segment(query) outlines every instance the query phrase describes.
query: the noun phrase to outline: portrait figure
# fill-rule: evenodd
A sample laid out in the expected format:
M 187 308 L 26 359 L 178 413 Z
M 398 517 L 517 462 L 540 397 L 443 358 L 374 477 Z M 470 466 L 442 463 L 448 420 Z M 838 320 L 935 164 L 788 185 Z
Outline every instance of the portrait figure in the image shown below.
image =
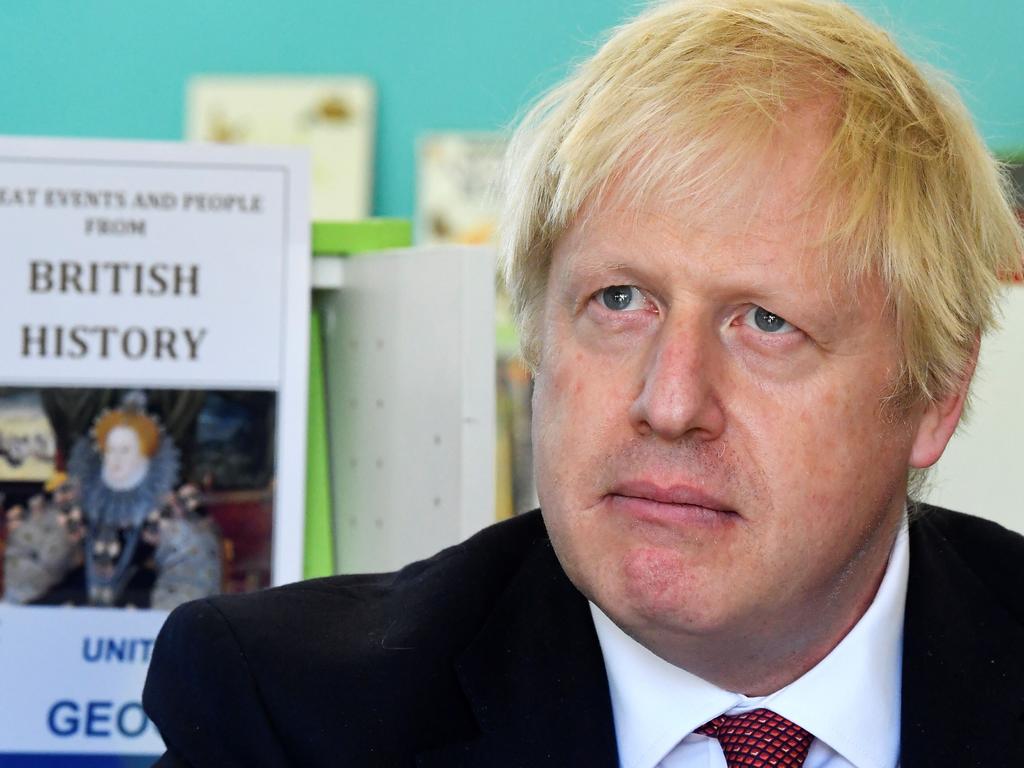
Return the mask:
M 201 513 L 199 489 L 189 484 L 179 486 L 179 449 L 154 415 L 147 412 L 143 393 L 129 392 L 118 407 L 102 411 L 89 431 L 72 444 L 66 472 L 55 475 L 25 507 L 13 507 L 7 512 L 9 536 L 4 558 L 5 602 L 170 608 L 184 601 L 220 592 L 221 572 L 220 537 L 215 524 Z

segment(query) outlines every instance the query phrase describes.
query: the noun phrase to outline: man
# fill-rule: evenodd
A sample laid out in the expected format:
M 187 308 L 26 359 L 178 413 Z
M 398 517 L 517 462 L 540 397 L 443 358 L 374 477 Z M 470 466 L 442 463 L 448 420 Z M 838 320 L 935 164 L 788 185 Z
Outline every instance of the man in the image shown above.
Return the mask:
M 1024 541 L 993 524 L 907 502 L 908 480 L 939 459 L 961 416 L 981 336 L 992 325 L 999 274 L 1018 270 L 1024 250 L 996 168 L 954 95 L 926 82 L 885 34 L 845 7 L 802 0 L 684 0 L 654 7 L 624 27 L 530 114 L 512 145 L 504 249 L 525 355 L 535 371 L 534 441 L 541 512 L 523 516 L 396 574 L 330 579 L 228 600 L 195 604 L 172 615 L 157 645 L 144 702 L 169 745 L 165 765 L 674 766 L 1007 766 L 1024 761 L 1024 602 L 1021 598 Z

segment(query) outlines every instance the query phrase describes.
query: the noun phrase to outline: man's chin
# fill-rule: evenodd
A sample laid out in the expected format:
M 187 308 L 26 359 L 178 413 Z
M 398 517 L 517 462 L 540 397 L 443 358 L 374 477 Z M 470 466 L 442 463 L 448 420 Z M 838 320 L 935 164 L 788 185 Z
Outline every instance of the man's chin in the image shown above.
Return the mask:
M 654 547 L 645 547 L 629 551 L 622 560 L 618 578 L 613 582 L 605 582 L 603 592 L 594 601 L 610 618 L 632 634 L 656 632 L 696 636 L 713 635 L 729 626 L 728 594 L 721 594 L 721 586 L 730 582 L 726 576 L 705 564 L 694 563 L 680 552 Z

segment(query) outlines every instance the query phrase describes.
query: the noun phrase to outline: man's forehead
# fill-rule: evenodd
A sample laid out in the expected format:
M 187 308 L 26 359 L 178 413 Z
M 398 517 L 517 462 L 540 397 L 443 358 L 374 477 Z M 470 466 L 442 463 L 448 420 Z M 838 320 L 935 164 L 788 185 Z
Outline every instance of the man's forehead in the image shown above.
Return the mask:
M 711 136 L 699 139 L 684 137 L 674 139 L 638 137 L 635 152 L 607 180 L 589 193 L 571 221 L 573 227 L 584 225 L 591 217 L 610 211 L 637 210 L 679 218 L 708 229 L 728 230 L 734 234 L 750 231 L 751 226 L 760 226 L 766 236 L 768 226 L 788 226 L 802 220 L 812 223 L 815 215 L 824 216 L 830 200 L 839 194 L 828 188 L 830 177 L 826 165 L 836 126 L 835 99 L 822 98 L 791 104 L 777 118 L 761 126 L 723 125 Z
M 638 262 L 667 266 L 701 257 L 712 274 L 779 269 L 807 274 L 815 283 L 831 283 L 821 218 L 815 211 L 799 212 L 792 207 L 780 207 L 771 201 L 760 214 L 756 203 L 722 205 L 706 208 L 685 202 L 652 200 L 630 208 L 612 205 L 589 206 L 572 224 L 555 245 L 552 269 L 585 273 L 606 272 L 621 268 L 638 266 Z M 705 259 L 708 255 L 721 257 Z

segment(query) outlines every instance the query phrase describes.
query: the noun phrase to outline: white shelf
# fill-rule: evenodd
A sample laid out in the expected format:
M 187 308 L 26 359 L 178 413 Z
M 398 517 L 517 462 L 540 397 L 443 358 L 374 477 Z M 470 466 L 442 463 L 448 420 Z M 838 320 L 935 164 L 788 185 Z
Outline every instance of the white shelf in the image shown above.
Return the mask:
M 392 570 L 459 542 L 495 520 L 495 418 L 494 249 L 481 247 L 426 247 L 377 252 L 345 260 L 317 258 L 325 267 L 313 283 L 320 289 L 315 300 L 323 314 L 332 487 L 337 571 L 345 573 Z

